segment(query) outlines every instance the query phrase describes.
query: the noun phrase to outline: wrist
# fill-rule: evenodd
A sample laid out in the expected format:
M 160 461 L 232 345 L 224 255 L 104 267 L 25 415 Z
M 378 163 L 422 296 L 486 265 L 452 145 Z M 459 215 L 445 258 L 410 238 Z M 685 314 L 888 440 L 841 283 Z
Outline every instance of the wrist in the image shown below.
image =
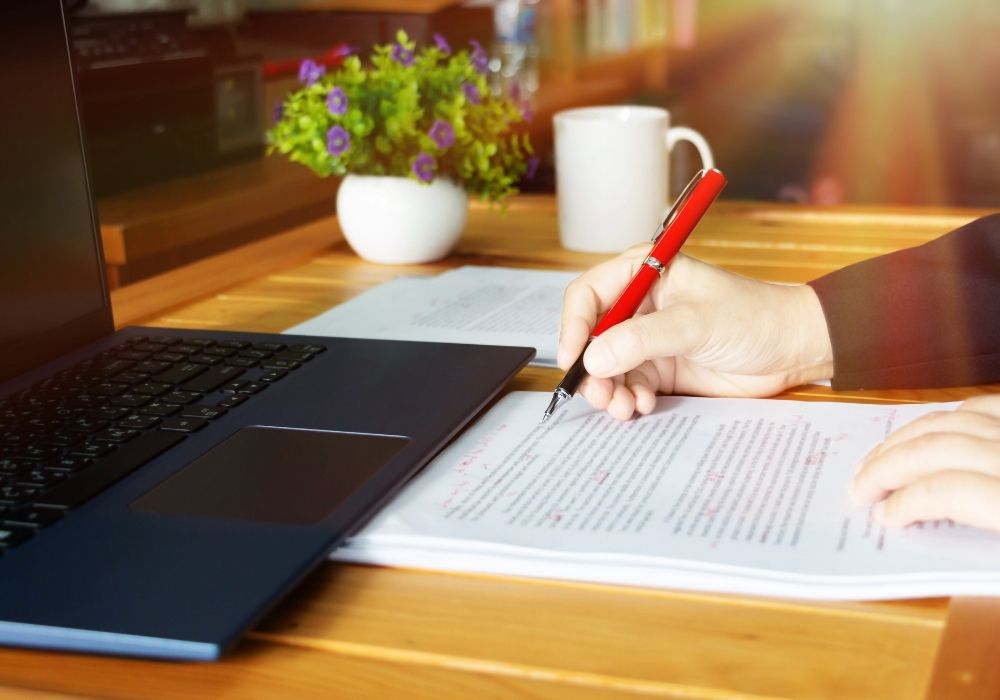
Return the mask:
M 823 310 L 815 291 L 807 284 L 788 287 L 789 301 L 787 308 L 787 327 L 793 341 L 794 354 L 791 363 L 790 379 L 796 385 L 811 383 L 832 378 L 833 374 L 833 354 L 829 331 Z

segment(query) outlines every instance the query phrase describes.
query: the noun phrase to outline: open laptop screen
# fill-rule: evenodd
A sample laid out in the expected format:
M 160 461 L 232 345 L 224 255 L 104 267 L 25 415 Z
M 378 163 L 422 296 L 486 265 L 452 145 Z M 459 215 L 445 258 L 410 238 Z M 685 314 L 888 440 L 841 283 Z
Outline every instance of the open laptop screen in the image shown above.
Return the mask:
M 87 177 L 64 22 L 59 0 L 5 0 L 0 3 L 0 91 L 6 104 L 0 111 L 0 382 L 113 330 L 92 203 Z

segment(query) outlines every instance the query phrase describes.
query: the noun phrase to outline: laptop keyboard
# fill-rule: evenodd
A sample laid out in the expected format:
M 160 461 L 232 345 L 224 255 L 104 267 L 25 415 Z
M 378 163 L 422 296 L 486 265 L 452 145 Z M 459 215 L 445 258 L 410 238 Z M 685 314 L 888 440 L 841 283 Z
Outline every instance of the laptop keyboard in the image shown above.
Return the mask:
M 0 401 L 0 554 L 29 539 L 39 530 L 57 521 L 69 510 L 84 503 L 147 462 L 261 392 L 326 349 L 320 345 L 164 336 L 137 336 Z

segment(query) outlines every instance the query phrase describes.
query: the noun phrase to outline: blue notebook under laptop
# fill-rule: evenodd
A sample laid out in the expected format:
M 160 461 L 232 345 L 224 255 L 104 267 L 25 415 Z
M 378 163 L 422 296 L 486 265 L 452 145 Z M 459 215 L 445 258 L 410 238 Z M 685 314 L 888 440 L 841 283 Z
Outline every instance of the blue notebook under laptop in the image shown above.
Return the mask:
M 0 644 L 180 659 L 215 659 L 362 523 L 464 426 L 533 355 L 533 349 L 149 328 L 113 330 L 61 0 L 8 0 L 0 5 L 0 85 L 8 103 L 0 115 L 0 553 Z

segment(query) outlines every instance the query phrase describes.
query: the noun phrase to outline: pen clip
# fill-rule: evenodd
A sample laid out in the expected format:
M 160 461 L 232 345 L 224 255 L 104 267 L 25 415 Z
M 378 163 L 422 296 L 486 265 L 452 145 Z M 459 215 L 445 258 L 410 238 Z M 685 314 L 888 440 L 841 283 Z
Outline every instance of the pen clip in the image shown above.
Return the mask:
M 652 243 L 658 242 L 674 219 L 682 206 L 687 200 L 698 184 L 706 175 L 706 170 L 703 169 L 698 171 L 677 198 L 661 224 L 657 232 L 652 239 Z

